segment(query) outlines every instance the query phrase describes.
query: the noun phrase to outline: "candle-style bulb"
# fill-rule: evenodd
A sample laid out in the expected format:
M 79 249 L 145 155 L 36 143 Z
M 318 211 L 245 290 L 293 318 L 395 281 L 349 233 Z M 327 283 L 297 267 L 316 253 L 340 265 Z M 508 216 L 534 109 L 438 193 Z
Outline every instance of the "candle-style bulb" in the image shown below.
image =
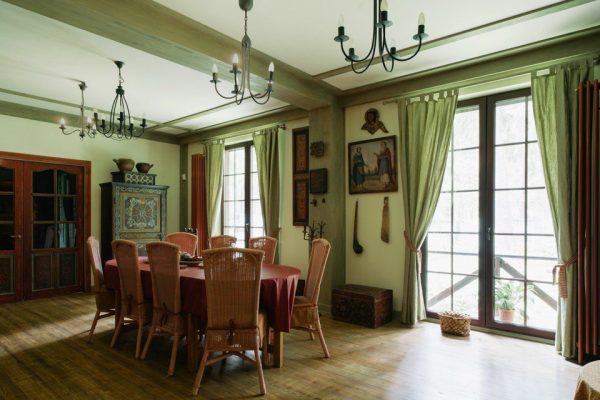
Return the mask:
M 216 64 L 213 64 L 212 69 L 212 73 L 214 74 L 218 74 L 218 68 Z
M 338 20 L 338 27 L 343 27 L 344 25 L 344 18 L 342 14 L 340 14 Z
M 423 12 L 422 11 L 419 15 L 418 20 L 418 25 L 425 25 L 425 16 Z
M 380 4 L 380 11 L 388 11 L 388 4 L 387 0 L 382 0 Z
M 275 66 L 274 68 L 274 63 L 272 62 L 271 61 L 268 67 L 268 71 L 270 72 L 274 72 Z
M 60 127 L 63 128 L 65 127 L 65 120 L 66 119 L 62 118 L 60 120 Z
M 233 55 L 232 63 L 233 65 L 237 65 L 239 62 L 239 57 L 237 53 Z
M 87 120 L 87 124 L 88 126 L 91 125 L 92 121 L 91 117 L 88 116 L 86 122 Z

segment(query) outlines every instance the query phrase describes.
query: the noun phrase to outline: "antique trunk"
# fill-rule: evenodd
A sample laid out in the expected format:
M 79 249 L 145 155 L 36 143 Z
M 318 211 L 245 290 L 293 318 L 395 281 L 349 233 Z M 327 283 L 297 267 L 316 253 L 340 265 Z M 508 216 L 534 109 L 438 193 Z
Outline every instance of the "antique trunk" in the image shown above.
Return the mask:
M 108 182 L 100 185 L 101 189 L 102 208 L 101 213 L 101 251 L 103 261 L 113 258 L 112 254 L 111 243 L 113 239 L 125 239 L 134 241 L 138 243 L 138 251 L 140 255 L 146 255 L 145 245 L 150 242 L 164 239 L 166 235 L 167 186 L 147 185 L 116 182 Z
M 372 328 L 376 328 L 392 320 L 393 294 L 392 290 L 366 286 L 348 284 L 340 288 L 334 289 L 332 293 L 332 316 L 336 320 L 352 323 Z

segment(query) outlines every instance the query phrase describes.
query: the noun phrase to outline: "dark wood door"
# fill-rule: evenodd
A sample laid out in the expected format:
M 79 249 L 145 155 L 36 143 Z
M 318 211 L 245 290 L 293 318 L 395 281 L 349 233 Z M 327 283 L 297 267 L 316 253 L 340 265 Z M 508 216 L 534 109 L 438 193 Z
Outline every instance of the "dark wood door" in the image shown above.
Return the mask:
M 19 161 L 0 159 L 0 303 L 14 301 L 22 299 L 23 293 L 22 257 L 23 241 L 23 215 L 22 211 L 23 197 L 22 186 L 23 162 Z
M 83 290 L 84 241 L 83 212 L 83 167 L 32 162 L 24 164 L 23 181 L 23 247 L 23 266 L 24 297 L 28 299 Z

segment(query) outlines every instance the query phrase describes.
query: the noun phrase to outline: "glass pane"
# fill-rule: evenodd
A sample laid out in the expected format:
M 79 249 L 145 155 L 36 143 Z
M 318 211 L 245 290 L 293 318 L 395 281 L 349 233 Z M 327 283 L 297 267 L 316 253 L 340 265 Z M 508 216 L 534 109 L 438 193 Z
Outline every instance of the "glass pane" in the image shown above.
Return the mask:
M 427 270 L 430 271 L 440 272 L 444 272 L 451 273 L 451 254 L 432 253 L 428 252 L 427 255 Z
M 76 246 L 76 226 L 72 222 L 68 224 L 58 224 L 58 248 L 72 248 Z
M 223 217 L 223 222 L 225 227 L 229 227 L 234 225 L 235 224 L 234 215 L 235 217 L 234 203 L 232 202 L 224 202 L 223 209 L 224 214 Z
M 496 255 L 494 258 L 494 276 L 500 278 L 506 278 L 523 279 L 525 275 L 524 258 L 501 256 Z
M 479 192 L 464 192 L 462 193 L 454 193 L 454 230 L 458 232 L 479 232 Z
M 0 250 L 14 250 L 14 239 L 10 237 L 14 234 L 14 224 L 0 224 Z
M 495 191 L 495 218 L 495 232 L 500 233 L 524 233 L 525 229 L 525 207 L 524 190 L 508 190 L 506 191 Z
M 532 97 L 528 95 L 527 100 L 527 118 L 528 140 L 532 141 L 533 140 L 537 140 L 537 135 L 534 115 L 533 108 Z
M 33 221 L 55 221 L 55 197 L 47 197 L 33 196 Z
M 242 173 L 242 175 L 236 175 L 234 176 L 235 182 L 235 199 L 238 200 L 244 200 L 245 198 L 245 177 Z
M 59 205 L 59 210 L 58 208 L 59 215 L 59 221 L 76 221 L 76 199 L 72 197 L 58 197 Z
M 453 273 L 475 275 L 479 273 L 479 257 L 470 255 L 461 255 L 453 254 Z
M 251 217 L 250 224 L 253 228 L 254 227 L 262 228 L 263 226 L 262 212 L 260 202 L 259 200 L 252 200 L 251 203 Z
M 427 236 L 427 251 L 442 251 L 451 252 L 451 234 L 445 234 L 429 233 Z
M 14 174 L 14 170 L 6 168 L 0 167 L 0 191 L 11 192 L 13 191 Z
M 475 234 L 453 234 L 453 248 L 454 252 L 465 253 L 479 254 L 479 235 Z
M 256 173 L 252 173 L 250 178 L 251 182 L 251 191 L 250 198 L 253 199 L 260 199 L 260 195 L 258 179 L 258 174 Z
M 437 206 L 432 222 L 430 226 L 429 231 L 438 231 L 447 232 L 451 231 L 451 212 L 452 208 L 451 199 L 451 193 L 441 193 L 438 202 Z
M 257 170 L 257 161 L 255 147 L 253 146 L 252 145 L 250 150 L 251 156 L 251 171 L 249 172 L 256 172 Z
M 540 151 L 539 145 L 538 141 L 534 143 L 528 143 L 528 187 L 545 187 L 545 181 Z
M 552 270 L 557 261 L 548 260 L 528 259 L 527 266 L 527 279 L 530 280 L 540 281 L 550 283 L 552 283 L 553 279 Z
M 236 201 L 234 204 L 234 210 L 235 214 L 234 221 L 234 226 L 240 227 L 244 227 L 245 225 L 245 205 L 244 201 Z
M 510 256 L 524 256 L 524 235 L 494 235 L 494 249 L 495 255 Z
M 224 227 L 224 232 L 223 230 L 224 235 L 233 236 L 234 236 L 235 232 L 234 228 L 232 227 Z
M 524 98 L 518 98 L 497 102 L 495 112 L 495 144 L 521 142 L 525 141 L 525 130 L 526 126 Z
M 32 278 L 32 287 L 34 291 L 46 289 L 49 289 L 53 287 L 52 264 L 52 255 L 33 255 Z
M 496 316 L 495 318 L 497 322 L 523 325 L 524 321 L 524 286 L 522 282 L 497 279 L 495 282 L 494 296 L 495 300 Z
M 69 254 L 59 254 L 59 274 L 58 278 L 60 287 L 73 286 L 77 284 L 77 271 L 76 254 L 73 253 Z
M 479 188 L 479 149 L 475 149 L 471 150 L 466 150 L 454 152 L 454 162 L 453 166 L 454 182 L 454 190 L 474 190 Z
M 14 199 L 13 195 L 0 195 L 0 221 L 14 221 Z
M 477 147 L 479 146 L 479 106 L 463 108 L 457 110 L 455 116 L 453 129 L 453 141 L 454 149 Z
M 13 256 L 0 256 L 0 294 L 9 294 L 14 292 L 14 280 L 15 282 Z
M 445 167 L 443 180 L 442 183 L 441 191 L 444 192 L 450 191 L 453 188 L 451 187 L 452 181 L 452 152 L 450 152 L 448 156 L 447 162 Z
M 447 274 L 441 274 L 429 272 L 427 275 L 427 309 L 436 312 L 451 310 L 451 298 L 450 294 L 451 282 L 451 275 Z
M 226 154 L 227 153 L 225 162 L 224 163 L 224 173 L 229 175 L 234 173 L 235 167 L 235 151 L 231 150 L 226 151 Z
M 500 146 L 495 148 L 495 188 L 499 189 L 514 188 L 521 188 L 525 187 L 525 145 L 523 144 L 516 145 Z
M 235 228 L 234 232 L 234 236 L 237 238 L 236 247 L 246 247 L 245 240 L 245 229 L 243 228 Z
M 232 196 L 234 195 L 234 179 L 230 176 L 224 176 L 223 195 L 223 200 L 225 201 L 232 200 Z
M 453 310 L 458 312 L 465 313 L 476 319 L 478 318 L 479 290 L 479 281 L 477 277 L 456 275 L 453 276 L 454 284 L 454 299 Z
M 250 232 L 251 237 L 257 237 L 264 236 L 264 229 L 262 228 L 251 228 L 251 234 Z
M 235 173 L 238 174 L 243 174 L 245 171 L 245 152 L 243 148 L 235 150 Z
M 527 301 L 527 325 L 533 327 L 551 331 L 555 330 L 556 326 L 557 301 L 558 295 L 557 286 L 551 284 L 537 283 L 535 284 L 530 284 L 528 288 Z
M 54 170 L 46 170 L 44 171 L 37 171 L 33 172 L 33 192 L 41 194 L 54 193 Z
M 72 195 L 76 195 L 76 175 L 68 173 L 59 169 L 57 172 L 57 188 L 59 194 Z
M 554 230 L 553 225 L 549 203 L 546 190 L 544 189 L 528 190 L 528 200 L 527 229 L 528 233 L 549 234 L 554 234 Z
M 553 261 L 557 261 L 557 252 L 556 245 L 554 237 L 542 236 L 527 236 L 527 251 L 528 257 L 543 257 L 548 258 Z
M 55 238 L 55 224 L 33 224 L 33 249 L 48 248 L 54 248 Z

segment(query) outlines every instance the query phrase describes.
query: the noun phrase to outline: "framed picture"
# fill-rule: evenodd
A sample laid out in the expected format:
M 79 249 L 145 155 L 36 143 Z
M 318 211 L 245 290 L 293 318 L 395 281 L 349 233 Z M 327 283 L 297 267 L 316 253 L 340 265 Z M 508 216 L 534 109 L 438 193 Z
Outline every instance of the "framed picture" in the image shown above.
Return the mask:
M 396 136 L 389 136 L 362 141 L 354 142 L 348 144 L 348 161 L 349 193 L 354 194 L 388 192 L 393 192 L 398 191 L 397 157 Z
M 293 226 L 304 226 L 308 224 L 308 214 L 309 212 L 308 207 L 309 187 L 309 183 L 308 179 L 295 179 L 293 183 Z
M 315 169 L 311 170 L 309 174 L 310 180 L 309 184 L 310 190 L 310 194 L 323 194 L 327 193 L 328 187 L 328 176 L 326 168 L 321 168 L 319 169 Z
M 293 130 L 293 174 L 305 174 L 309 172 L 309 131 L 307 127 L 305 128 L 299 128 Z

